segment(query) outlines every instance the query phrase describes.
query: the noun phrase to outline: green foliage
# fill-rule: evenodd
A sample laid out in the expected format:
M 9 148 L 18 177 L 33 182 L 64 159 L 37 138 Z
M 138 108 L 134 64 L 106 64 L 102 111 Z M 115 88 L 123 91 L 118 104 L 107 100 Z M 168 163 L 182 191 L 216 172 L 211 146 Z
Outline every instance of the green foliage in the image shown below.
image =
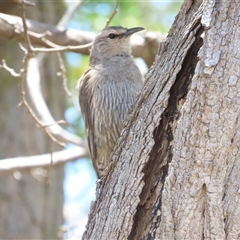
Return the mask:
M 147 30 L 167 32 L 172 23 L 174 17 L 180 8 L 182 1 L 139 1 L 119 0 L 119 6 L 118 11 L 110 25 L 119 25 L 127 27 L 142 26 L 146 28 Z M 79 13 L 75 16 L 75 20 L 78 21 L 81 29 L 86 29 L 95 31 L 99 31 L 105 27 L 106 21 L 110 16 L 115 6 L 115 1 L 104 1 L 100 0 L 98 1 L 90 0 L 84 2 L 81 6 Z

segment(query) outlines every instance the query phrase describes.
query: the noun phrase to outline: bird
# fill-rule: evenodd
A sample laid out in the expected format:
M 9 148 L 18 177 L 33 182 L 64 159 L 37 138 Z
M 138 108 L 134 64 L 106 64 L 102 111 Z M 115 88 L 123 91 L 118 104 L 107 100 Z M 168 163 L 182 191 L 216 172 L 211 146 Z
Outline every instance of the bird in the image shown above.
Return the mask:
M 145 29 L 141 27 L 127 28 L 119 26 L 111 26 L 105 28 L 97 34 L 90 50 L 90 60 L 89 65 L 77 84 L 77 88 L 79 91 L 79 102 L 82 115 L 85 125 L 88 145 L 94 168 L 96 170 L 98 178 L 102 178 L 106 173 L 104 173 L 110 162 L 110 156 L 119 138 L 125 122 L 134 105 L 137 96 L 141 90 L 143 85 L 143 77 L 131 54 L 131 48 L 130 39 L 131 35 Z

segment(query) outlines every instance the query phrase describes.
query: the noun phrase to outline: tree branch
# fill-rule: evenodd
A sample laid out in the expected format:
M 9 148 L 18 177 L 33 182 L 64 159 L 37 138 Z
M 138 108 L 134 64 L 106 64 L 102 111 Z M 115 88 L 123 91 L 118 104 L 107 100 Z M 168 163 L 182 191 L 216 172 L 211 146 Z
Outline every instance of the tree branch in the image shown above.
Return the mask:
M 115 6 L 113 11 L 110 17 L 106 22 L 105 28 L 109 26 L 110 23 L 116 14 L 117 14 L 118 10 L 118 0 L 116 0 Z
M 61 145 L 65 145 L 65 143 L 71 143 L 85 147 L 87 149 L 86 144 L 77 136 L 68 132 L 59 126 L 59 123 L 64 121 L 55 121 L 52 116 L 44 100 L 41 92 L 40 81 L 40 76 L 38 63 L 37 59 L 33 57 L 33 49 L 28 33 L 28 29 L 27 22 L 25 16 L 25 8 L 24 3 L 20 1 L 19 3 L 21 19 L 20 17 L 23 27 L 23 36 L 27 46 L 27 50 L 22 47 L 25 53 L 25 56 L 23 60 L 24 67 L 18 75 L 13 69 L 9 68 L 3 60 L 0 66 L 10 72 L 14 77 L 19 77 L 20 81 L 19 87 L 20 87 L 21 98 L 21 102 L 27 109 L 31 116 L 37 124 L 44 129 L 51 139 Z M 27 101 L 25 97 L 24 85 L 23 82 L 26 74 L 26 81 L 32 103 L 34 107 L 37 114 L 33 111 L 31 107 Z
M 56 142 L 71 143 L 81 146 L 87 149 L 86 143 L 82 141 L 82 139 L 75 135 L 70 133 L 61 127 L 60 128 L 59 123 L 63 123 L 62 120 L 58 121 L 54 120 L 46 104 L 42 95 L 40 83 L 40 75 L 39 71 L 38 62 L 36 58 L 32 58 L 28 60 L 27 65 L 24 69 L 20 74 L 16 73 L 13 69 L 9 68 L 5 63 L 5 60 L 0 66 L 10 72 L 13 76 L 23 78 L 22 74 L 26 73 L 26 86 L 30 95 L 31 100 L 34 108 L 37 114 L 37 115 L 33 111 L 30 106 L 27 102 L 25 98 L 25 93 L 23 89 L 21 91 L 22 98 L 22 102 L 27 108 L 30 114 L 33 118 L 35 122 L 45 130 L 51 138 L 55 140 Z
M 61 19 L 60 20 L 57 25 L 58 27 L 63 26 L 64 26 L 70 21 L 77 10 L 81 5 L 83 2 L 83 0 L 79 0 L 75 2 L 73 2 L 71 3 Z
M 40 83 L 40 76 L 38 62 L 36 58 L 32 58 L 31 60 L 30 58 L 28 65 L 28 69 L 26 79 L 26 86 L 28 89 L 29 94 L 33 105 L 36 112 L 40 119 L 40 120 L 45 127 L 58 141 L 66 143 L 71 143 L 85 147 L 87 150 L 87 148 L 86 144 L 82 141 L 82 139 L 75 135 L 70 133 L 58 125 L 57 123 L 52 116 L 46 104 L 42 95 Z
M 80 1 L 74 2 L 71 4 L 70 4 L 68 8 L 62 17 L 57 24 L 56 27 L 65 27 L 66 24 L 70 21 L 74 14 L 80 6 L 81 5 L 83 1 L 82 0 L 78 0 Z M 40 66 L 44 60 L 46 56 L 46 53 L 39 53 L 37 57 L 38 61 Z M 43 38 L 41 39 L 46 41 L 44 42 L 48 42 L 49 45 L 49 41 L 46 40 L 48 39 Z M 60 60 L 60 53 L 58 53 L 58 57 Z M 53 45 L 52 47 L 54 47 Z
M 20 157 L 5 159 L 0 160 L 0 173 L 5 173 L 11 171 L 20 170 L 24 170 L 29 169 L 35 167 L 44 167 L 48 166 L 51 162 L 51 155 L 50 153 L 48 154 L 39 155 L 27 157 Z M 54 152 L 52 154 L 52 164 L 55 165 L 64 164 L 67 162 L 75 160 L 82 158 L 87 158 L 90 156 L 89 155 L 85 148 L 79 147 L 76 147 L 68 149 L 62 151 Z
M 28 29 L 25 16 L 25 10 L 23 2 L 20 1 L 19 3 L 22 25 L 25 27 L 23 28 L 24 38 L 28 49 L 23 49 L 25 53 L 25 56 L 23 60 L 24 66 L 20 74 L 16 74 L 13 70 L 8 67 L 7 66 L 4 61 L 0 67 L 4 68 L 15 76 L 19 77 L 20 81 L 19 87 L 20 87 L 21 98 L 21 102 L 26 108 L 30 115 L 38 125 L 45 130 L 45 131 L 53 141 L 63 146 L 67 143 L 71 143 L 85 147 L 87 149 L 86 144 L 82 140 L 82 139 L 75 135 L 70 133 L 59 126 L 59 123 L 64 121 L 55 121 L 52 116 L 46 104 L 42 95 L 40 83 L 40 74 L 39 70 L 38 61 L 33 55 L 33 48 L 30 41 L 28 33 Z M 24 86 L 23 82 L 26 74 L 26 83 L 32 103 L 35 109 L 35 113 L 31 107 L 27 101 L 25 95 Z
M 49 42 L 53 43 L 63 48 L 62 50 L 68 51 L 72 51 L 77 52 L 83 54 L 89 54 L 89 45 L 84 46 L 79 48 L 80 46 L 91 43 L 94 39 L 95 33 L 72 29 L 66 29 L 62 27 L 56 27 L 53 25 L 42 23 L 32 20 L 25 20 L 28 28 L 28 32 L 31 43 L 43 47 L 49 48 Z M 132 52 L 134 57 L 142 57 L 146 64 L 150 67 L 154 59 L 159 47 L 159 43 L 165 40 L 165 36 L 160 33 L 146 31 L 141 35 L 133 35 L 131 40 L 132 46 Z M 0 13 L 0 36 L 9 39 L 14 39 L 18 41 L 23 41 L 23 27 L 22 23 L 21 18 L 14 16 Z M 76 46 L 74 48 L 68 46 Z

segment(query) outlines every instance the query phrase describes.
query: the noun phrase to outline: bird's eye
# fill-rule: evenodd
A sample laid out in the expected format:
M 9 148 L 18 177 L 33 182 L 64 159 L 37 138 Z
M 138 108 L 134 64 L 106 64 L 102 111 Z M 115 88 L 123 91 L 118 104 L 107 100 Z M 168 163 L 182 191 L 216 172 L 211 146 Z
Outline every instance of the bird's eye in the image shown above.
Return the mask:
M 107 36 L 111 39 L 113 39 L 117 36 L 115 34 L 111 33 Z

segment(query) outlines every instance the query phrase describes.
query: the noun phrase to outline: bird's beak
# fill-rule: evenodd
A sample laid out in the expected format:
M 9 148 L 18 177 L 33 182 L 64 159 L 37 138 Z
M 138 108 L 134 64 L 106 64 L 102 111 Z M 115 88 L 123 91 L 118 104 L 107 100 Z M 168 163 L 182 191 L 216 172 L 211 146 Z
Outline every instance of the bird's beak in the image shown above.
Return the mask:
M 124 37 L 127 37 L 139 31 L 141 31 L 145 29 L 142 27 L 137 27 L 128 29 L 127 30 L 124 34 Z

